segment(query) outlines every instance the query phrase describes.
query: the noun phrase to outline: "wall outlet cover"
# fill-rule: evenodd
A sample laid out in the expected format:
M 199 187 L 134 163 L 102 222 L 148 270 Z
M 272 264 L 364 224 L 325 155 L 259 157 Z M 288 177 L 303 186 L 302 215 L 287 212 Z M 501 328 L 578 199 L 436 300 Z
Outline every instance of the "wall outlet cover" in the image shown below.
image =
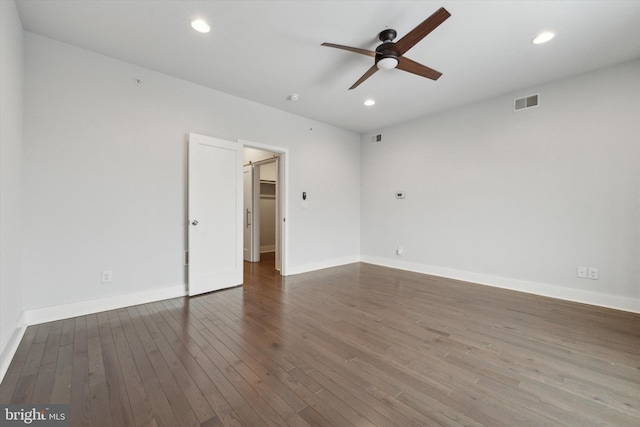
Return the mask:
M 577 267 L 577 277 L 580 278 L 587 278 L 587 267 Z
M 112 271 L 110 270 L 105 270 L 103 271 L 102 272 L 102 283 L 111 283 L 112 281 Z

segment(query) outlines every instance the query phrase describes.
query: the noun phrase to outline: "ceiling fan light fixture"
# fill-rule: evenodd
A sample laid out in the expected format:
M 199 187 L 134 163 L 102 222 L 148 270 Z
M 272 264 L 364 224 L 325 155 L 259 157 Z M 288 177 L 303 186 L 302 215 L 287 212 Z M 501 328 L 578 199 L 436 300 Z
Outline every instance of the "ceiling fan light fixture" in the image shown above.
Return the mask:
M 384 57 L 386 58 L 381 58 L 376 64 L 378 69 L 387 70 L 393 69 L 396 68 L 399 62 L 397 58 L 391 57 Z
M 191 27 L 195 30 L 201 33 L 206 33 L 210 32 L 210 26 L 204 21 L 200 19 L 196 19 L 196 20 L 191 21 Z
M 555 37 L 555 33 L 551 32 L 542 32 L 533 39 L 532 42 L 534 44 L 543 44 L 549 41 Z

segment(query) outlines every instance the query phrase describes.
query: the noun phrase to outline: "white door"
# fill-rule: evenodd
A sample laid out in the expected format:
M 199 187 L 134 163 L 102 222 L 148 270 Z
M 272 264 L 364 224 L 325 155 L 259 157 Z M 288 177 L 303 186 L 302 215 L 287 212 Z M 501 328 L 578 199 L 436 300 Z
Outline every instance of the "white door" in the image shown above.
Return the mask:
M 252 262 L 260 262 L 260 240 L 259 203 L 259 188 L 260 182 L 259 177 L 260 171 L 259 166 L 248 165 L 244 166 L 243 177 L 243 193 L 244 207 L 243 218 L 244 222 L 243 243 L 243 257 L 245 261 Z
M 189 133 L 188 202 L 189 227 L 188 238 L 189 261 L 188 268 L 188 292 L 190 296 L 243 284 L 242 234 L 243 229 L 242 208 L 242 159 L 243 155 L 242 146 L 237 143 L 191 133 Z

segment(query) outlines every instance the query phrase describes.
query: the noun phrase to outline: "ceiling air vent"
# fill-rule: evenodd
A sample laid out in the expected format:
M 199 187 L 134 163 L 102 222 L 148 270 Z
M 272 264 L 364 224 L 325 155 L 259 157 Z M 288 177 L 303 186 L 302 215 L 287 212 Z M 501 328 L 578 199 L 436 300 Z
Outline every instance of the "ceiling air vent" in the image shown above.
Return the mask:
M 532 95 L 514 100 L 514 111 L 518 111 L 520 110 L 538 106 L 539 102 L 538 101 L 539 94 L 534 94 L 536 95 Z
M 382 135 L 380 134 L 375 135 L 371 136 L 371 143 L 381 143 L 382 141 Z

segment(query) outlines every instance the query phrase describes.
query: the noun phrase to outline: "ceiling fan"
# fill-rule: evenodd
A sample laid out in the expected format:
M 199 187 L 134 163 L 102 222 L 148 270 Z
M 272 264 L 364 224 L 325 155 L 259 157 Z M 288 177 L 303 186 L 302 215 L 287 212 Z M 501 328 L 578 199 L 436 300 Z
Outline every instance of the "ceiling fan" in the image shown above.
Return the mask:
M 371 76 L 379 69 L 391 69 L 395 68 L 434 80 L 438 80 L 442 73 L 404 57 L 405 53 L 452 15 L 444 8 L 442 7 L 395 43 L 393 41 L 397 35 L 396 31 L 392 29 L 386 29 L 379 33 L 378 37 L 383 43 L 376 48 L 375 52 L 364 49 L 330 43 L 322 43 L 323 46 L 346 50 L 375 58 L 375 63 L 364 75 L 349 88 L 349 90 L 354 89 Z

